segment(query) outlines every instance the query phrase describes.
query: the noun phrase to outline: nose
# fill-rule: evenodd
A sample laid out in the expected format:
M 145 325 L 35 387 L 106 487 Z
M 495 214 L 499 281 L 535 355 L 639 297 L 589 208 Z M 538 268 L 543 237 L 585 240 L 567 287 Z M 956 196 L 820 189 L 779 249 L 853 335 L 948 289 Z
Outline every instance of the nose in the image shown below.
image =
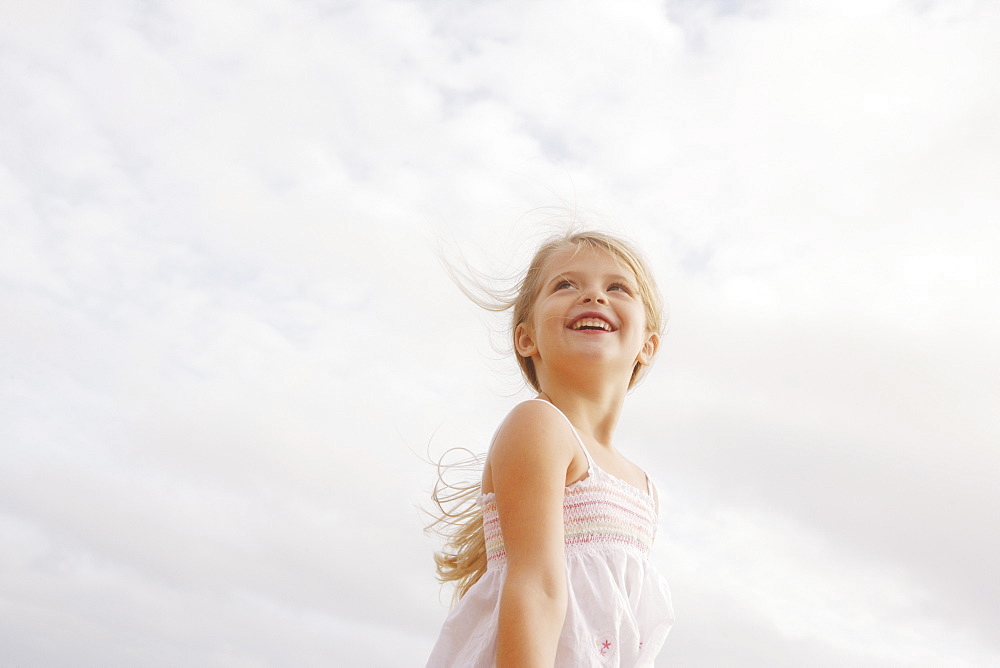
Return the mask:
M 591 288 L 581 293 L 580 302 L 584 304 L 595 302 L 601 304 L 607 304 L 607 298 L 603 291 Z

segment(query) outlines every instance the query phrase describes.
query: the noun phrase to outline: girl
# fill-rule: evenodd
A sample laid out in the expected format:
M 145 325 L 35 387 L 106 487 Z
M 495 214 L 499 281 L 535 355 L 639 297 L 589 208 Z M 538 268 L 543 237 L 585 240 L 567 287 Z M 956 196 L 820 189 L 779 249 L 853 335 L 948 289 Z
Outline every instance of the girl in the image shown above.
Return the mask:
M 480 305 L 497 310 L 512 309 L 513 344 L 523 375 L 539 396 L 516 406 L 498 428 L 486 458 L 481 484 L 470 490 L 443 495 L 440 480 L 434 498 L 441 512 L 436 524 L 452 527 L 446 552 L 436 555 L 440 580 L 456 582 L 459 600 L 447 618 L 427 667 L 530 666 L 651 666 L 674 621 L 668 585 L 647 561 L 659 514 L 656 493 L 646 474 L 617 450 L 612 439 L 625 396 L 652 360 L 660 342 L 662 307 L 652 276 L 637 254 L 626 242 L 603 233 L 581 232 L 550 239 L 538 249 L 512 300 Z M 442 506 L 477 494 L 476 505 L 449 511 Z

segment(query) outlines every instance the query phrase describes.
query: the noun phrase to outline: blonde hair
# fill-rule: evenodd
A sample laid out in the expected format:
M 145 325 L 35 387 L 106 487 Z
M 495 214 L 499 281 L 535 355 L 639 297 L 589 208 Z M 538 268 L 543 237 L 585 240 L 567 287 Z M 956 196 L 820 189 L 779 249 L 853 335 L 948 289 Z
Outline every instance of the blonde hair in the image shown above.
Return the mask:
M 665 322 L 661 297 L 648 266 L 633 246 L 624 240 L 602 232 L 569 230 L 542 243 L 537 249 L 529 265 L 511 289 L 488 288 L 446 263 L 446 268 L 465 295 L 482 308 L 495 312 L 512 311 L 509 332 L 512 345 L 517 326 L 529 322 L 543 282 L 542 269 L 551 257 L 570 247 L 576 252 L 587 249 L 604 251 L 630 270 L 636 277 L 638 293 L 644 305 L 647 332 L 662 334 Z M 478 504 L 482 480 L 470 483 L 447 482 L 444 473 L 454 470 L 481 469 L 486 457 L 473 456 L 453 466 L 438 462 L 438 479 L 432 493 L 432 499 L 438 510 L 428 528 L 446 537 L 445 548 L 434 555 L 438 579 L 443 583 L 454 582 L 456 586 L 455 600 L 459 600 L 486 571 L 486 550 L 482 522 L 482 511 Z M 523 378 L 534 390 L 541 391 L 532 359 L 515 353 Z M 629 381 L 629 389 L 635 386 L 644 373 L 646 365 L 637 361 Z

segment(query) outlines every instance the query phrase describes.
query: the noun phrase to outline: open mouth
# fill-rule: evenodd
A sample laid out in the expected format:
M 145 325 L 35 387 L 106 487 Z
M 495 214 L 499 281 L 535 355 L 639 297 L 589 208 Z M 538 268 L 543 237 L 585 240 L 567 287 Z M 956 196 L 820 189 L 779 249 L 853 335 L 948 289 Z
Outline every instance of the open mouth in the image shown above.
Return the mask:
M 570 325 L 569 328 L 576 331 L 584 330 L 613 332 L 614 328 L 608 322 L 599 318 L 589 317 L 585 317 L 577 320 Z

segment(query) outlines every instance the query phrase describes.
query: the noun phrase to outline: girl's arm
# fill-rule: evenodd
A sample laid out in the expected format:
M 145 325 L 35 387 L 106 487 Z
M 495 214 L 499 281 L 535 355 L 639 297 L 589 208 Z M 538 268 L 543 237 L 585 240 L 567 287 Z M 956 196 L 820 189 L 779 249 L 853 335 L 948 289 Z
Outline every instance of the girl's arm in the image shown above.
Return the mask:
M 573 441 L 564 419 L 549 407 L 537 402 L 526 402 L 514 408 L 492 446 L 490 458 L 491 475 L 506 553 L 507 573 L 501 594 L 498 628 L 497 667 L 552 667 L 565 615 L 567 596 L 564 545 L 563 500 L 567 471 L 575 453 Z

